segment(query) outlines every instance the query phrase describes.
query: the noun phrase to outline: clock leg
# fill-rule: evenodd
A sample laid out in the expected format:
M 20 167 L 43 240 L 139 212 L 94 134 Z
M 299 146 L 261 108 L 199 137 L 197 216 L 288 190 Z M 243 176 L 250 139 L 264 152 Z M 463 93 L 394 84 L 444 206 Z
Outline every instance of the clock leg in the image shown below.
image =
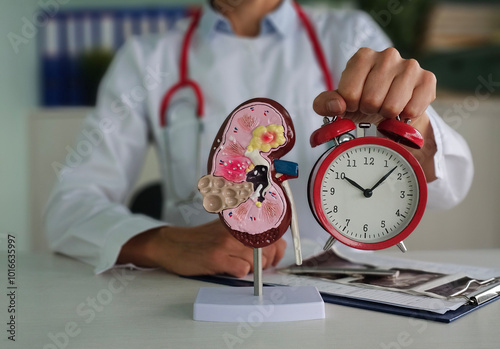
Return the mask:
M 330 236 L 326 243 L 325 244 L 323 248 L 324 251 L 326 251 L 330 249 L 332 247 L 336 240 L 333 236 Z
M 403 241 L 401 241 L 401 242 L 397 244 L 398 248 L 404 253 L 407 252 L 407 249 Z

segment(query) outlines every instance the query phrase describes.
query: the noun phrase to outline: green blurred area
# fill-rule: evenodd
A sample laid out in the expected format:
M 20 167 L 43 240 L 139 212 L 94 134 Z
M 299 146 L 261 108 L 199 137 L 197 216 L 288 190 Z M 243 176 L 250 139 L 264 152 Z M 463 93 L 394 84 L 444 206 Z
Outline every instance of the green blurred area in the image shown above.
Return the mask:
M 500 45 L 475 48 L 465 49 L 454 52 L 429 54 L 424 56 L 419 60 L 422 67 L 433 72 L 437 76 L 438 82 L 438 88 L 451 91 L 470 93 L 475 93 L 478 86 L 482 85 L 484 81 L 490 81 L 488 91 L 500 96 Z
M 442 34 L 453 33 L 457 26 L 469 28 L 472 35 L 483 24 L 476 11 L 479 6 L 486 12 L 491 11 L 496 13 L 489 13 L 489 20 L 496 14 L 500 17 L 500 0 L 450 0 L 442 1 L 418 0 L 302 0 L 301 3 L 310 5 L 319 4 L 334 7 L 344 7 L 359 8 L 370 14 L 391 39 L 395 46 L 405 58 L 416 58 L 423 68 L 431 71 L 438 77 L 438 89 L 461 92 L 474 92 L 482 79 L 500 83 L 500 19 L 496 25 L 492 22 L 494 32 L 484 34 L 492 37 L 486 42 L 451 46 L 435 47 L 426 47 L 428 41 L 433 39 L 429 32 L 438 26 Z M 446 19 L 446 13 L 450 6 L 459 6 L 466 17 L 467 9 L 471 8 L 471 17 L 475 22 L 468 23 L 467 16 L 462 23 L 453 23 L 454 20 Z M 430 21 L 430 17 L 439 11 L 441 20 Z M 500 95 L 500 87 L 496 87 L 492 92 Z M 471 24 L 478 22 L 478 26 Z M 452 22 L 443 22 L 447 20 Z
M 387 34 L 403 56 L 414 57 L 417 53 L 419 49 L 420 37 L 424 27 L 426 18 L 432 5 L 436 1 L 426 0 L 299 0 L 300 3 L 313 6 L 320 4 L 335 8 L 344 7 L 358 8 L 363 10 L 371 15 Z
M 426 18 L 430 11 L 433 2 L 429 0 L 413 0 L 397 1 L 375 0 L 359 0 L 359 7 L 371 15 L 388 35 L 404 57 L 417 57 L 420 50 L 421 38 L 421 34 L 424 30 L 426 22 Z

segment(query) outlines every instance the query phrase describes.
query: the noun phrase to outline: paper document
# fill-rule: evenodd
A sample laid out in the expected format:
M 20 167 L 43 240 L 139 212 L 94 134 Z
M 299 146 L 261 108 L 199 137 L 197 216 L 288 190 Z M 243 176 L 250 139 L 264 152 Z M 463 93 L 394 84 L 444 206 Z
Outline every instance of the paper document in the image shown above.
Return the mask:
M 285 265 L 285 267 L 267 269 L 263 274 L 263 282 L 267 284 L 295 286 L 315 286 L 320 292 L 338 296 L 443 314 L 448 311 L 457 309 L 469 301 L 465 296 L 483 287 L 500 281 L 500 270 L 457 265 L 425 262 L 385 256 L 377 253 L 355 250 L 338 243 L 332 249 L 326 252 L 319 252 L 315 255 L 305 260 L 302 266 Z M 301 267 L 306 271 L 312 268 L 340 270 L 339 274 L 331 273 L 298 273 Z M 383 273 L 364 273 L 359 271 L 364 269 L 370 271 L 383 270 Z M 388 270 L 397 270 L 397 273 L 387 274 Z M 253 276 L 249 275 L 244 279 L 251 281 Z M 354 271 L 349 276 L 349 270 Z

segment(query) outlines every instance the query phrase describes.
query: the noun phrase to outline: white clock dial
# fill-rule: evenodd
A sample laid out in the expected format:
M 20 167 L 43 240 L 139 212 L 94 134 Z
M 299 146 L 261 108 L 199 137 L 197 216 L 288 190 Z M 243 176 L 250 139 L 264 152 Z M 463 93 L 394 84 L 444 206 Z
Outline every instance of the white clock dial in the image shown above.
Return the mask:
M 408 226 L 416 212 L 419 201 L 418 179 L 412 167 L 402 155 L 388 147 L 373 144 L 355 146 L 347 149 L 335 158 L 328 167 L 321 181 L 321 207 L 327 219 L 337 232 L 352 240 L 367 243 L 375 243 L 387 240 L 395 236 Z

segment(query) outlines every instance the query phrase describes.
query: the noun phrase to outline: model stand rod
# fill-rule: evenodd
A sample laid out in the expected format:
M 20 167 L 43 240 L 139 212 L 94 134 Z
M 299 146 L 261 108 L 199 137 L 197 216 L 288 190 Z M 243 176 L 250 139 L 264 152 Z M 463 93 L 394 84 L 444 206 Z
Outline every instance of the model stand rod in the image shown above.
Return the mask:
M 262 296 L 263 289 L 262 272 L 262 248 L 254 248 L 253 250 L 254 268 L 254 296 Z

